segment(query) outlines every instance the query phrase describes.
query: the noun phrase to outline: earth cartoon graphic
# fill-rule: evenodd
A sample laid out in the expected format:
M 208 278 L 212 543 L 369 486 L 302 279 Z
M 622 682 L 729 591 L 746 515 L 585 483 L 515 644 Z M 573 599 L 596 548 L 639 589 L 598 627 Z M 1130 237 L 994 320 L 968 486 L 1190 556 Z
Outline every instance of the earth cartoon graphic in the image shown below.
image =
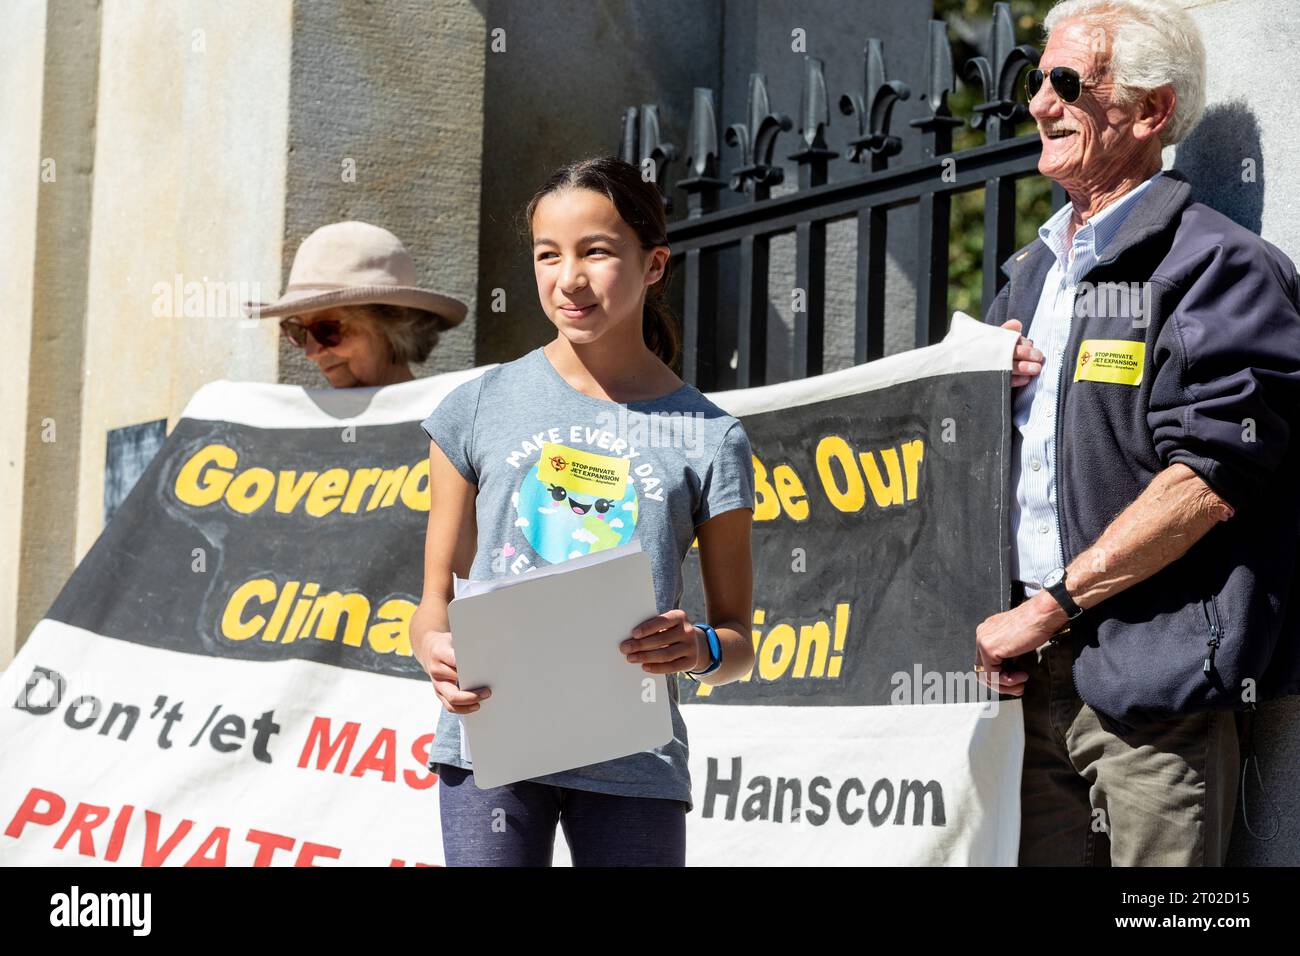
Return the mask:
M 534 550 L 546 561 L 553 564 L 628 543 L 633 536 L 639 512 L 639 503 L 634 479 L 628 475 L 623 495 L 617 500 L 569 491 L 560 484 L 543 480 L 539 475 L 538 465 L 534 464 L 524 477 L 515 498 L 517 514 L 516 523 Z

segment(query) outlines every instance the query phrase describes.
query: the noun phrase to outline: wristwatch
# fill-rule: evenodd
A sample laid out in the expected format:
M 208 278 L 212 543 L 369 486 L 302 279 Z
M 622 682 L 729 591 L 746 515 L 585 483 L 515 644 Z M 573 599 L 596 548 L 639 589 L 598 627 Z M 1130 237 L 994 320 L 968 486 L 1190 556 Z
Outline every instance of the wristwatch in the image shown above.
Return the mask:
M 707 623 L 698 623 L 693 626 L 703 631 L 706 637 L 710 655 L 710 665 L 702 671 L 692 671 L 688 670 L 684 672 L 688 678 L 695 679 L 700 676 L 706 675 L 716 670 L 721 665 L 721 645 L 715 629 Z
M 1066 569 L 1058 568 L 1046 574 L 1042 582 L 1043 589 L 1047 591 L 1058 603 L 1067 614 L 1069 620 L 1074 620 L 1082 614 L 1084 609 L 1080 608 L 1071 597 L 1065 585 Z

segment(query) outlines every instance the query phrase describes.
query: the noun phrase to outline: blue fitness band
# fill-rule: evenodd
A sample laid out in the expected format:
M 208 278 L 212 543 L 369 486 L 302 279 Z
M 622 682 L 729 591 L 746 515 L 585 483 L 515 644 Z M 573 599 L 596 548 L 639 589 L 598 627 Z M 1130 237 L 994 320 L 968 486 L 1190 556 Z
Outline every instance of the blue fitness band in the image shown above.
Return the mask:
M 710 666 L 702 671 L 685 671 L 686 675 L 692 679 L 712 673 L 720 666 L 722 654 L 721 644 L 715 629 L 707 623 L 699 623 L 692 625 L 702 630 L 706 634 L 710 655 Z

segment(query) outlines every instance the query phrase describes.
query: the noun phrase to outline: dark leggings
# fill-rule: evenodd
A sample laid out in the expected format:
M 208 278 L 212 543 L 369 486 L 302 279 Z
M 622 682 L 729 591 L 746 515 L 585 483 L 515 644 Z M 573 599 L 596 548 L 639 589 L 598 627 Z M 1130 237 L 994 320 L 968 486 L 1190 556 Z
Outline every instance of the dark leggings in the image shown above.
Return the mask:
M 574 866 L 685 866 L 685 803 L 678 800 L 621 796 L 525 781 L 484 790 L 475 785 L 471 771 L 438 763 L 441 831 L 447 866 L 550 866 L 557 821 L 563 828 Z

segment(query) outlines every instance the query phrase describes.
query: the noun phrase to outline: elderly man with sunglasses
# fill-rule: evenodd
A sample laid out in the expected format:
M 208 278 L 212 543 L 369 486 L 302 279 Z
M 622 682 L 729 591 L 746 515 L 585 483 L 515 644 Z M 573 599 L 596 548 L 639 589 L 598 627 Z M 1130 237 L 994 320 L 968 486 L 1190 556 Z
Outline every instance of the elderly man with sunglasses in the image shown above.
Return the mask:
M 1179 142 L 1197 123 L 1204 104 L 1205 53 L 1197 28 L 1185 10 L 1165 0 L 1065 0 L 1046 16 L 1048 43 L 1026 86 L 1042 141 L 1039 171 L 1064 187 L 1071 200 L 1039 229 L 1039 238 L 1003 264 L 1009 280 L 986 313 L 988 323 L 1026 325 L 1013 376 L 1012 609 L 989 617 L 976 631 L 977 668 L 990 685 L 1022 699 L 1025 726 L 1020 861 L 1023 865 L 1222 865 L 1228 849 L 1240 771 L 1236 715 L 1267 696 L 1300 693 L 1296 587 L 1300 432 L 1300 303 L 1295 266 L 1280 250 L 1191 198 L 1189 182 L 1176 171 L 1161 171 L 1161 147 Z

